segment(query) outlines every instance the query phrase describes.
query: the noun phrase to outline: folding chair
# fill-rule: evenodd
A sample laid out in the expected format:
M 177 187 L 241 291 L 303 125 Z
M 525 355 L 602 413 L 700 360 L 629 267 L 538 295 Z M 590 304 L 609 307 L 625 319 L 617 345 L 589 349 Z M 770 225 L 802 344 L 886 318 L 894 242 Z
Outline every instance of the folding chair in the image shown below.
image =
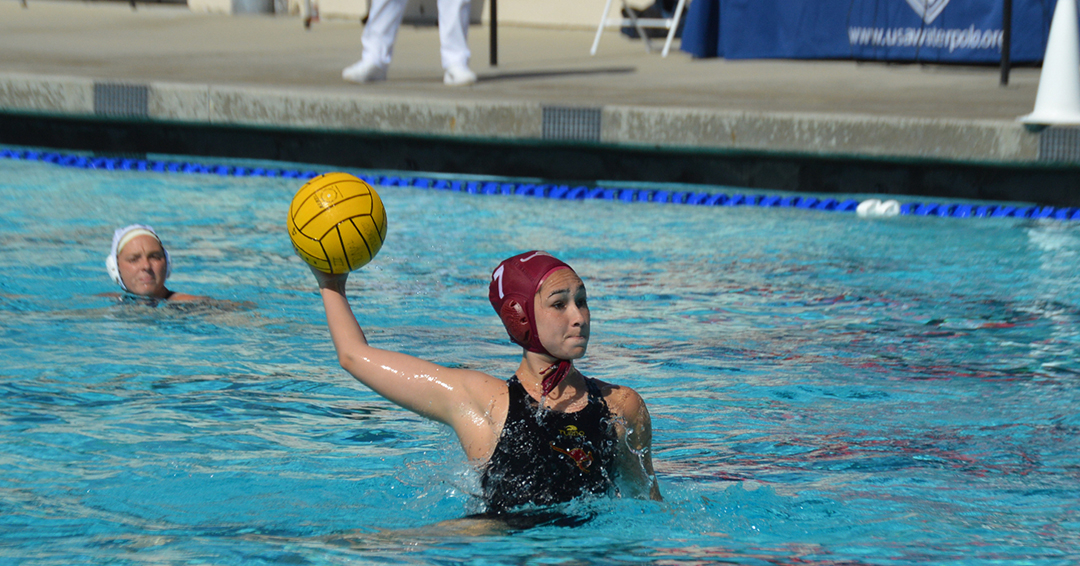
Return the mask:
M 645 32 L 645 28 L 669 29 L 661 55 L 663 58 L 668 55 L 672 41 L 676 33 L 687 0 L 679 0 L 672 18 L 638 18 L 634 10 L 627 5 L 626 0 L 621 0 L 623 12 L 629 15 L 629 17 L 608 19 L 608 15 L 614 0 L 607 0 L 594 41 L 591 48 L 590 55 L 596 55 L 601 36 L 605 28 L 609 26 L 620 27 L 631 26 L 635 28 L 644 42 L 647 53 L 653 51 L 650 39 Z

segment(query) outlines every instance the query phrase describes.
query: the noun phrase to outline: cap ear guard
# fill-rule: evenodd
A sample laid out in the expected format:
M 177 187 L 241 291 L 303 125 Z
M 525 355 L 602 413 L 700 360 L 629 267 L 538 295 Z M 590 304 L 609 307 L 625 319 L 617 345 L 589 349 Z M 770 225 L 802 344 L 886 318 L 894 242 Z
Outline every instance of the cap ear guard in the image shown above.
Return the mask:
M 120 275 L 117 263 L 116 255 L 111 254 L 105 258 L 105 265 L 108 273 L 112 280 L 120 286 L 124 291 L 128 291 Z
M 520 345 L 527 347 L 530 341 L 531 335 L 531 327 L 528 316 L 524 308 L 517 300 L 509 299 L 504 302 L 500 310 L 499 315 L 508 333 L 512 340 Z

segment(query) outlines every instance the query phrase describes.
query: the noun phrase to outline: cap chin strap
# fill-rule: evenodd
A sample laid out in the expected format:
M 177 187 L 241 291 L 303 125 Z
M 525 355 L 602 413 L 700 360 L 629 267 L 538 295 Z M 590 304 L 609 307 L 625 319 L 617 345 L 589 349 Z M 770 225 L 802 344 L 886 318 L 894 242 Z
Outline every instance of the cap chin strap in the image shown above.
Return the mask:
M 541 372 L 541 375 L 549 374 L 542 379 L 542 396 L 546 397 L 553 389 L 559 385 L 569 372 L 572 367 L 572 363 L 567 360 L 560 360 L 555 364 L 553 364 Z

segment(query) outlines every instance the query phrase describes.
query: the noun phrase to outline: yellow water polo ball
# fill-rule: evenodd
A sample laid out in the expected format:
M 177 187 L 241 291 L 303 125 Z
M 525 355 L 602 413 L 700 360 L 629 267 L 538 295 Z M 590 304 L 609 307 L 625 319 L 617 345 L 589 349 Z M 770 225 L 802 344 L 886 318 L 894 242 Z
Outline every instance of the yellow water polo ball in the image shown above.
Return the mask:
M 315 177 L 303 185 L 294 196 L 288 212 L 287 227 L 292 244 L 297 253 L 305 262 L 321 271 L 332 274 L 341 274 L 355 270 L 369 263 L 381 249 L 387 233 L 387 219 L 384 206 L 378 194 L 370 184 L 350 174 L 335 172 Z

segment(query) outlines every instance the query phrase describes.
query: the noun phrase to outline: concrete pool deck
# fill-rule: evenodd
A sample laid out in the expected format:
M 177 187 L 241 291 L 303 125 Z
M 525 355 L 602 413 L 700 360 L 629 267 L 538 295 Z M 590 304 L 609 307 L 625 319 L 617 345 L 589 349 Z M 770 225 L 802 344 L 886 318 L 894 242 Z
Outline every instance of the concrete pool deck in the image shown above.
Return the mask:
M 1080 155 L 1058 149 L 1073 138 L 1072 128 L 1029 131 L 1015 119 L 1032 111 L 1039 80 L 1038 68 L 1013 68 L 1008 86 L 999 86 L 999 68 L 820 61 L 694 59 L 674 49 L 666 59 L 614 31 L 605 32 L 596 56 L 588 55 L 594 31 L 500 26 L 497 67 L 488 65 L 489 26 L 473 25 L 469 39 L 479 83 L 462 89 L 442 85 L 436 28 L 402 26 L 388 81 L 361 86 L 341 81 L 340 70 L 359 57 L 361 26 L 357 21 L 325 20 L 305 30 L 299 17 L 196 14 L 182 6 L 104 2 L 30 1 L 25 9 L 16 1 L 0 3 L 0 111 L 4 116 L 2 143 L 59 143 L 81 128 L 129 128 L 102 136 L 154 137 L 155 127 L 191 132 L 194 127 L 264 133 L 277 141 L 273 159 L 309 159 L 314 151 L 282 152 L 279 147 L 320 137 L 339 142 L 359 136 L 378 147 L 397 143 L 405 149 L 387 150 L 386 168 L 432 168 L 449 160 L 424 160 L 431 147 L 462 145 L 471 148 L 446 169 L 468 170 L 461 162 L 499 147 L 526 146 L 574 155 L 576 177 L 603 176 L 583 164 L 601 152 L 609 156 L 602 168 L 626 168 L 626 175 L 611 171 L 610 177 L 633 178 L 633 162 L 646 153 L 654 163 L 641 180 L 730 183 L 793 190 L 830 190 L 820 163 L 836 168 L 855 161 L 874 172 L 848 176 L 852 187 L 863 192 L 917 192 L 941 171 L 964 170 L 960 196 L 1015 199 L 1026 195 L 973 185 L 993 185 L 1005 170 L 1043 177 L 1042 183 L 1071 185 L 1080 169 Z M 1070 199 L 1064 186 L 1030 198 L 1060 204 Z M 550 169 L 525 165 L 519 175 L 549 175 Z M 665 155 L 673 155 L 671 179 L 661 179 Z M 420 143 L 416 159 L 404 155 L 410 143 Z M 42 121 L 52 121 L 55 131 L 42 134 Z M 148 141 L 144 151 L 162 151 L 160 144 Z M 915 178 L 901 170 L 919 168 Z M 493 173 L 515 174 L 509 166 Z

